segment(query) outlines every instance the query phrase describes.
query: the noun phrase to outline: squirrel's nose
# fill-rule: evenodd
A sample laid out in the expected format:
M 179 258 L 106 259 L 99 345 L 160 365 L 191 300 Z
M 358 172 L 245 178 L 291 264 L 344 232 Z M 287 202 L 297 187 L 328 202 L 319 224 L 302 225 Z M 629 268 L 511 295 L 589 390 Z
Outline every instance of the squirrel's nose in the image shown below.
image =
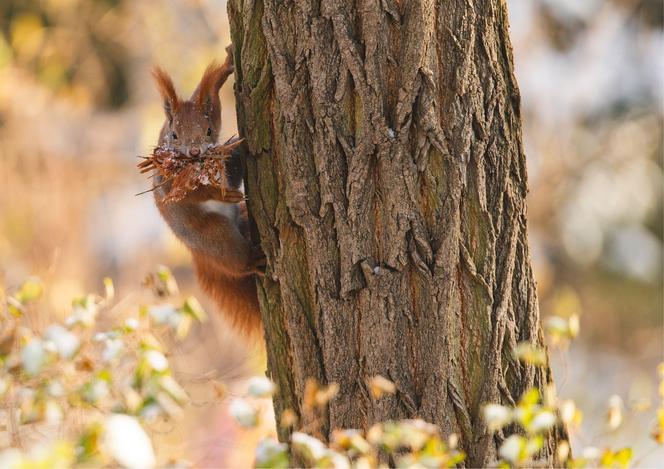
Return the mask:
M 197 147 L 191 147 L 188 152 L 190 156 L 195 157 L 199 155 L 200 153 L 200 149 Z

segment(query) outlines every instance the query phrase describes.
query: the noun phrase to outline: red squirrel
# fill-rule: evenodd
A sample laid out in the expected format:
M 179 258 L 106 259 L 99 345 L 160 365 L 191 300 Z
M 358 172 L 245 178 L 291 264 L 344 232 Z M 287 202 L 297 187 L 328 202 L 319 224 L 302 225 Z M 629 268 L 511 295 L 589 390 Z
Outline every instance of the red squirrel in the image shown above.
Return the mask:
M 250 241 L 246 203 L 233 198 L 210 186 L 203 185 L 189 193 L 182 200 L 165 203 L 164 198 L 170 190 L 170 183 L 165 183 L 160 174 L 154 174 L 153 181 L 155 202 L 162 216 L 174 233 L 191 252 L 198 280 L 204 291 L 213 298 L 224 315 L 238 328 L 248 333 L 256 332 L 262 328 L 255 281 L 255 276 L 260 273 L 265 258 L 259 248 L 253 248 Z M 158 67 L 154 68 L 153 75 L 163 102 L 166 118 L 159 136 L 159 146 L 174 150 L 186 156 L 195 157 L 202 155 L 217 142 L 221 125 L 221 109 L 219 90 L 234 69 L 230 52 L 222 65 L 210 64 L 205 71 L 197 87 L 189 100 L 181 100 L 177 95 L 171 79 L 168 74 Z M 227 188 L 237 191 L 242 181 L 242 163 L 243 151 L 237 148 L 226 163 Z

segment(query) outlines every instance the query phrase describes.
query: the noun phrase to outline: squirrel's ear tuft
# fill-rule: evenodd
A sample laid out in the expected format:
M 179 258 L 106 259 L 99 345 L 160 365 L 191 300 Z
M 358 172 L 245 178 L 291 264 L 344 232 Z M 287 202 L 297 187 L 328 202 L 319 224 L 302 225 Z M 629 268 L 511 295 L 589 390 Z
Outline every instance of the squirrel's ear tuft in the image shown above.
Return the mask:
M 215 111 L 214 107 L 219 102 L 218 92 L 232 72 L 233 73 L 234 69 L 231 55 L 229 54 L 224 63 L 220 65 L 215 62 L 210 63 L 206 69 L 197 88 L 190 99 L 195 102 L 202 108 L 208 111 Z M 214 109 L 209 109 L 211 107 Z
M 176 112 L 179 104 L 179 98 L 178 98 L 171 78 L 164 70 L 159 67 L 154 67 L 152 71 L 152 75 L 156 83 L 159 92 L 162 98 L 164 105 L 164 109 L 169 120 L 172 120 L 173 113 Z

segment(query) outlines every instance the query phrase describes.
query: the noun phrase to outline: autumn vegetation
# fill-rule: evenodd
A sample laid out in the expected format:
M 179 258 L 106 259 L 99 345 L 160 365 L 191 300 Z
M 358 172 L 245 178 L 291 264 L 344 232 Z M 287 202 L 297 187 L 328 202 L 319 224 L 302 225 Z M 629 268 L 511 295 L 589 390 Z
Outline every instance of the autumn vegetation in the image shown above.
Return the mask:
M 7 0 L 0 3 L 0 467 L 168 466 L 173 467 L 398 466 L 451 467 L 471 465 L 463 434 L 431 426 L 431 419 L 378 419 L 369 426 L 329 425 L 329 408 L 343 408 L 344 378 L 326 381 L 323 373 L 301 374 L 301 399 L 287 402 L 288 387 L 266 379 L 266 350 L 231 331 L 196 285 L 187 251 L 169 234 L 149 194 L 137 195 L 152 186 L 136 168 L 152 151 L 164 116 L 150 76 L 154 64 L 169 69 L 178 88 L 193 90 L 208 62 L 223 59 L 231 35 L 226 4 L 247 5 L 233 0 L 170 2 L 164 9 L 147 0 Z M 662 4 L 652 0 L 508 0 L 509 26 L 518 84 L 529 189 L 527 197 L 528 241 L 542 327 L 538 340 L 517 340 L 502 349 L 501 359 L 530 376 L 550 376 L 556 384 L 476 400 L 472 418 L 495 451 L 487 465 L 518 467 L 545 465 L 539 458 L 546 451 L 568 467 L 652 467 L 664 460 L 664 367 L 656 365 L 662 360 L 663 149 L 661 95 Z M 253 148 L 267 152 L 270 131 L 294 128 L 306 136 L 313 120 L 298 121 L 290 115 L 278 126 L 279 111 L 312 107 L 306 98 L 309 49 L 293 47 L 289 7 L 307 2 L 257 2 L 279 7 L 268 12 L 274 39 L 270 50 L 261 50 L 261 38 L 246 36 L 249 47 L 278 58 L 282 107 L 264 104 L 275 97 L 266 70 L 258 66 L 245 71 L 239 97 L 230 85 L 222 89 L 222 142 L 237 134 L 251 134 Z M 411 51 L 386 57 L 386 72 L 367 75 L 356 66 L 330 94 L 318 91 L 317 98 L 339 100 L 348 120 L 339 119 L 327 102 L 311 110 L 342 127 L 326 150 L 351 153 L 357 140 L 346 137 L 360 123 L 374 125 L 348 90 L 357 84 L 368 94 L 378 79 L 396 80 L 395 63 L 413 58 Z M 301 228 L 290 228 L 284 201 L 272 205 L 261 197 L 273 194 L 271 158 L 259 155 L 251 164 L 253 199 L 277 217 L 261 219 L 275 249 L 280 234 L 297 240 Z M 400 377 L 371 371 L 356 381 L 366 408 L 389 409 L 406 402 Z M 391 295 L 395 272 L 368 257 L 344 279 L 348 296 L 369 280 Z M 364 141 L 359 153 L 377 141 L 383 150 L 413 137 L 392 124 Z M 471 245 L 460 273 L 472 286 L 483 257 Z M 392 36 L 401 23 L 394 5 L 436 3 L 379 1 Z M 283 273 L 301 274 L 299 241 L 281 266 Z M 460 136 L 481 140 L 492 134 L 470 119 Z M 409 202 L 394 183 L 379 191 L 385 201 Z M 328 12 L 337 22 L 336 38 L 350 33 L 358 23 Z M 329 193 L 343 181 L 329 167 L 311 174 L 329 176 L 323 188 Z M 426 187 L 445 183 L 452 169 L 435 166 Z M 483 45 L 476 30 L 473 43 L 481 57 L 503 57 Z M 333 41 L 312 41 L 319 54 L 334 55 Z M 428 269 L 427 245 L 418 237 L 415 251 Z M 262 21 L 238 21 L 245 12 L 236 7 L 234 31 Z M 435 384 L 426 396 L 449 393 L 449 385 Z M 468 57 L 457 42 L 448 48 L 460 59 Z M 411 29 L 420 35 L 432 26 L 424 20 Z M 465 92 L 446 87 L 450 104 Z M 397 91 L 384 94 L 389 106 L 402 98 Z M 391 318 L 395 303 L 373 310 Z M 352 191 L 369 191 L 371 184 L 362 180 Z M 456 114 L 454 106 L 442 113 L 449 123 Z M 438 234 L 450 232 L 440 223 L 430 223 Z M 306 137 L 294 147 L 299 150 L 314 141 Z M 299 32 L 320 23 L 303 20 Z M 387 36 L 369 33 L 367 44 Z M 471 402 L 476 394 L 461 392 L 457 394 Z M 473 85 L 473 92 L 487 92 L 488 86 Z M 428 215 L 436 214 L 437 204 L 427 204 Z M 475 367 L 479 376 L 486 367 L 480 359 Z M 334 67 L 328 77 L 335 78 L 344 67 Z M 327 355 L 336 359 L 339 349 L 331 346 Z M 440 68 L 453 74 L 465 67 Z M 346 65 L 363 55 L 344 57 Z M 288 170 L 312 169 L 302 163 Z M 294 307 L 303 296 L 290 295 Z M 429 349 L 416 348 L 426 360 Z
M 190 404 L 188 393 L 175 379 L 168 361 L 168 344 L 186 337 L 192 326 L 208 319 L 195 297 L 181 298 L 173 274 L 164 266 L 145 277 L 144 287 L 152 292 L 154 304 L 134 305 L 135 312 L 117 323 L 113 317 L 115 295 L 112 280 L 105 279 L 103 294 L 92 294 L 72 300 L 71 312 L 62 323 L 49 324 L 42 332 L 26 326 L 46 287 L 36 278 L 27 279 L 16 291 L 0 290 L 1 316 L 4 325 L 1 340 L 0 414 L 5 422 L 5 446 L 0 451 L 0 467 L 87 467 L 94 465 L 193 467 L 188 460 L 163 460 L 153 446 L 147 426 L 156 421 L 177 422 Z M 458 448 L 458 435 L 441 435 L 439 428 L 421 419 L 381 422 L 366 430 L 334 428 L 330 441 L 321 440 L 316 416 L 337 396 L 338 386 L 334 383 L 324 386 L 311 379 L 307 384 L 303 404 L 313 424 L 292 433 L 287 442 L 279 442 L 267 433 L 255 447 L 254 466 L 259 468 L 286 467 L 294 463 L 315 467 L 425 467 L 436 468 L 455 467 L 463 462 L 466 454 Z M 571 434 L 578 430 L 584 414 L 574 401 L 558 396 L 554 385 L 543 394 L 532 388 L 510 407 L 486 402 L 481 413 L 490 430 L 501 435 L 500 457 L 493 465 L 499 467 L 536 467 L 545 436 L 555 425 L 564 425 Z M 265 377 L 254 377 L 246 383 L 246 395 L 227 398 L 223 383 L 209 382 L 219 399 L 228 400 L 229 411 L 240 428 L 254 429 L 266 415 L 266 400 L 279 395 L 279 389 Z M 629 446 L 615 448 L 605 446 L 578 448 L 573 455 L 568 441 L 557 442 L 558 459 L 568 468 L 598 467 L 627 468 L 640 459 Z M 632 412 L 650 412 L 654 414 L 650 435 L 654 445 L 664 444 L 664 363 L 659 366 L 660 402 L 631 402 L 628 409 L 617 394 L 610 399 L 606 411 L 606 429 L 615 431 Z M 579 334 L 578 317 L 550 316 L 546 323 L 550 346 L 563 349 Z M 515 358 L 540 367 L 545 363 L 546 352 L 523 343 L 514 350 Z M 374 376 L 367 382 L 375 401 L 396 392 L 394 384 L 382 376 Z M 286 410 L 277 425 L 287 428 L 295 426 L 298 417 Z

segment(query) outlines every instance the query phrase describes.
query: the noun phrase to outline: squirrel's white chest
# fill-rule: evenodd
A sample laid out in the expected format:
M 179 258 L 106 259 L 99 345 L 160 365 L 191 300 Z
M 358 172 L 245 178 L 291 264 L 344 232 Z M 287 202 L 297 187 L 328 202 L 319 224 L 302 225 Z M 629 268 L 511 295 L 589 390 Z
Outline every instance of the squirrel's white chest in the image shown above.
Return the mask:
M 230 219 L 234 219 L 236 212 L 236 204 L 222 202 L 214 200 L 210 200 L 199 203 L 199 207 L 204 211 L 210 213 L 215 213 L 226 217 Z

